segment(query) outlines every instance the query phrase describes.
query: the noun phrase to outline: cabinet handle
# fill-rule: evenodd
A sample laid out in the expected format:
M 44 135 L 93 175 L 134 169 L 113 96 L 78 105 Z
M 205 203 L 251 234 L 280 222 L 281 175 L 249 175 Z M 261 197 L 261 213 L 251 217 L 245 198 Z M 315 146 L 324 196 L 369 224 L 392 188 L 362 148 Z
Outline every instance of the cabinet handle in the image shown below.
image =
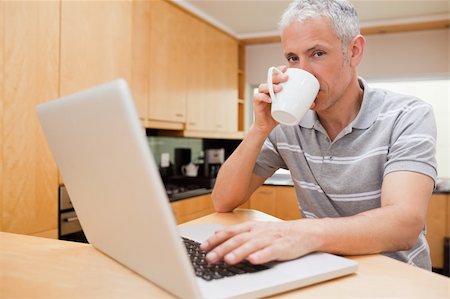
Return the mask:
M 78 217 L 70 217 L 63 220 L 66 222 L 71 222 L 78 221 Z
M 222 128 L 222 125 L 218 124 L 217 123 L 216 128 Z
M 190 127 L 191 126 L 195 126 L 196 124 L 197 123 L 189 122 Z
M 175 114 L 175 116 L 180 118 L 185 116 L 183 115 L 185 114 L 180 113 L 176 113 L 178 114 Z

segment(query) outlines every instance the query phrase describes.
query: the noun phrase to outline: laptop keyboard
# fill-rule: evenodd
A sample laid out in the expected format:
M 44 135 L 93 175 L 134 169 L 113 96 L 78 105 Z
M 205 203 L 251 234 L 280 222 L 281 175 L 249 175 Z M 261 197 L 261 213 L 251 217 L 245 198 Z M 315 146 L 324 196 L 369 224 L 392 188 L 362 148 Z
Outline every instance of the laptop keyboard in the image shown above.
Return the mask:
M 205 259 L 206 253 L 200 249 L 200 243 L 187 238 L 182 237 L 190 259 L 195 271 L 195 275 L 204 279 L 208 281 L 215 279 L 219 279 L 240 274 L 252 273 L 264 270 L 269 269 L 269 266 L 265 265 L 254 265 L 248 262 L 249 261 L 244 261 L 234 265 L 229 265 L 222 261 L 213 264 L 209 264 Z

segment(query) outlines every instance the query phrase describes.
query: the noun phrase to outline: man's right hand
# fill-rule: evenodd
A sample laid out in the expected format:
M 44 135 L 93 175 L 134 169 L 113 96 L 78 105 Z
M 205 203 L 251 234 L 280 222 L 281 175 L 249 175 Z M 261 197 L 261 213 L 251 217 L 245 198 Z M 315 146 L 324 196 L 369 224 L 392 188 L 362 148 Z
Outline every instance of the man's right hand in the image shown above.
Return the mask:
M 271 113 L 271 105 L 272 101 L 269 94 L 268 86 L 267 82 L 259 85 L 258 89 L 258 93 L 255 94 L 253 100 L 254 104 L 254 108 L 255 120 L 253 126 L 255 129 L 259 130 L 268 134 L 278 123 L 272 118 Z M 288 80 L 288 75 L 285 74 L 281 75 L 276 72 L 273 76 L 273 88 L 275 93 L 279 92 L 283 89 L 280 83 L 284 82 Z M 288 67 L 283 65 L 278 67 L 278 69 L 285 73 Z

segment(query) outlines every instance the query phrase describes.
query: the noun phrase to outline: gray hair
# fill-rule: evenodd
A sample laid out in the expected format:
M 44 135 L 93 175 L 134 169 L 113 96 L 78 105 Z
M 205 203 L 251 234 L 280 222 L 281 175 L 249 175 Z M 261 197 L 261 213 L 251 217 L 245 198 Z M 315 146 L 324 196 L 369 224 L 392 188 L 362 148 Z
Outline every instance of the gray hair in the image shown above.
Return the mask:
M 278 25 L 281 32 L 288 26 L 295 22 L 302 22 L 310 19 L 324 17 L 328 17 L 335 32 L 342 45 L 344 57 L 347 53 L 347 47 L 355 36 L 360 35 L 359 19 L 356 11 L 352 4 L 347 0 L 294 0 L 288 7 L 283 14 Z

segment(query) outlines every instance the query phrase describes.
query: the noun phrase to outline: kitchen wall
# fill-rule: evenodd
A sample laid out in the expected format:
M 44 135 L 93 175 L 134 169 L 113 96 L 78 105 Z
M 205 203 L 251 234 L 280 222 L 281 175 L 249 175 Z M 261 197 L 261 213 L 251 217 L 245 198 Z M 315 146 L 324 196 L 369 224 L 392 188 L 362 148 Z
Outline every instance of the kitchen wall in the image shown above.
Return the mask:
M 225 152 L 225 159 L 228 158 L 241 142 L 241 140 L 231 139 L 218 139 L 174 137 L 153 136 L 149 135 L 147 137 L 149 145 L 154 157 L 156 164 L 160 165 L 162 153 L 169 153 L 172 165 L 175 164 L 175 148 L 187 148 L 191 149 L 191 161 L 194 163 L 203 163 L 204 151 L 208 149 L 216 149 L 223 148 Z
M 175 148 L 191 148 L 191 161 L 195 162 L 199 158 L 200 154 L 203 149 L 202 139 L 194 138 L 188 138 L 166 137 L 157 137 L 149 136 L 148 141 L 157 165 L 160 165 L 161 157 L 161 153 L 169 153 L 171 163 L 174 164 L 174 152 Z
M 373 35 L 366 36 L 366 42 L 365 57 L 358 69 L 359 75 L 371 82 L 407 81 L 429 79 L 450 79 L 450 29 L 424 31 Z M 285 64 L 281 43 L 271 43 L 273 44 L 251 45 L 246 47 L 246 70 L 247 82 L 251 88 L 265 81 L 268 66 Z M 450 88 L 447 86 L 447 90 L 443 90 L 441 100 L 446 103 L 439 103 L 435 101 L 431 101 L 435 111 L 437 125 L 439 134 L 438 139 L 438 160 L 440 176 L 449 177 L 450 173 L 449 157 L 450 147 L 449 143 L 450 129 L 448 114 L 450 116 Z M 251 91 L 247 99 L 247 108 L 252 106 Z M 247 119 L 252 119 L 252 110 L 248 109 Z M 417 94 L 425 100 L 425 96 Z M 410 87 L 409 91 L 413 92 Z
M 370 35 L 366 36 L 367 44 L 366 42 L 365 56 L 358 70 L 360 75 L 366 79 L 379 79 L 421 77 L 450 77 L 450 59 L 449 55 L 450 49 L 450 29 L 442 29 L 440 30 L 434 30 L 414 32 L 381 34 L 377 35 Z M 286 64 L 283 54 L 283 50 L 280 43 L 271 43 L 273 44 L 250 45 L 246 47 L 246 77 L 247 83 L 254 86 L 265 81 L 268 67 Z

